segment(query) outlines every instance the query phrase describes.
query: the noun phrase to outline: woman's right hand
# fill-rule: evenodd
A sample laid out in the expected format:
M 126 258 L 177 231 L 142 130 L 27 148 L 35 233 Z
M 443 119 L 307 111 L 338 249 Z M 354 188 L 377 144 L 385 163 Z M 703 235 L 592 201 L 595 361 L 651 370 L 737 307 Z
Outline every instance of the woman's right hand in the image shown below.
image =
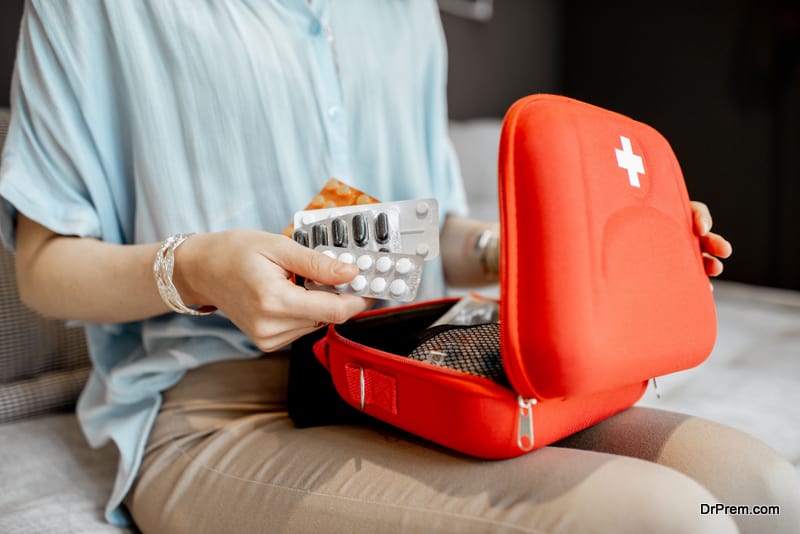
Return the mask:
M 191 235 L 175 252 L 174 283 L 186 305 L 212 305 L 218 308 L 262 350 L 267 352 L 276 350 L 326 323 L 341 323 L 370 306 L 367 299 L 349 295 L 307 290 L 291 281 L 292 273 L 323 283 L 332 285 L 349 282 L 359 273 L 356 266 L 344 263 L 302 246 L 282 235 L 250 230 L 231 230 L 222 232 Z

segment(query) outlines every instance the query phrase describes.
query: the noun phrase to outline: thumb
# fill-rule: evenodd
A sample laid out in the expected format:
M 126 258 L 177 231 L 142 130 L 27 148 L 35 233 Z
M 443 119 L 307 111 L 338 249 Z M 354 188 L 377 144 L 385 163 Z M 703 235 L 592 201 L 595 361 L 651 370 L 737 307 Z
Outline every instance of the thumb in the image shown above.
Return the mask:
M 284 239 L 281 247 L 276 250 L 274 260 L 286 270 L 293 273 L 324 284 L 335 285 L 350 282 L 359 272 L 356 266 L 332 258 L 323 253 L 307 248 L 288 239 Z

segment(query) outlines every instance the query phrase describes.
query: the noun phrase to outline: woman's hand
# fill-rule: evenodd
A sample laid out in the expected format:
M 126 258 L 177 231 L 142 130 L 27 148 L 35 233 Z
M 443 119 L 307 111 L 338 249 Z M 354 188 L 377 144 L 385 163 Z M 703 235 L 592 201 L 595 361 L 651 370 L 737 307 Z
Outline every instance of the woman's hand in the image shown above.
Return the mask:
M 325 255 L 302 246 L 281 235 L 249 230 L 232 230 L 224 232 L 192 235 L 175 252 L 175 285 L 186 305 L 210 304 L 217 307 L 263 351 L 273 351 L 318 328 L 324 323 L 341 323 L 369 306 L 368 300 L 350 295 L 339 295 L 322 291 L 309 291 L 291 281 L 291 272 L 322 283 L 334 285 L 351 281 L 358 273 L 357 267 L 332 259 Z
M 692 200 L 691 205 L 693 213 L 694 231 L 700 238 L 701 248 L 703 255 L 705 271 L 710 276 L 718 276 L 723 270 L 723 265 L 720 259 L 728 258 L 732 253 L 732 247 L 730 243 L 720 235 L 715 233 L 710 232 L 713 222 L 708 208 L 704 203 Z

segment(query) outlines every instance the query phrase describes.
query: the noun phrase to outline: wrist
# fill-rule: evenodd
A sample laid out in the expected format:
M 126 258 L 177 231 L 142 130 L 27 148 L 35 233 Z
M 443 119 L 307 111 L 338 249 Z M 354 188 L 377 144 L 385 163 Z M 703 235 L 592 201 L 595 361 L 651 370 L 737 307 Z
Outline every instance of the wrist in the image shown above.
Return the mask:
M 187 306 L 202 306 L 208 304 L 208 300 L 200 289 L 200 281 L 199 277 L 201 270 L 197 267 L 203 263 L 201 258 L 205 239 L 203 234 L 192 234 L 175 252 L 175 266 L 173 277 L 176 289 Z
M 500 234 L 499 225 L 493 225 L 477 234 L 474 243 L 474 254 L 481 268 L 484 278 L 488 282 L 495 282 L 499 280 L 500 246 Z

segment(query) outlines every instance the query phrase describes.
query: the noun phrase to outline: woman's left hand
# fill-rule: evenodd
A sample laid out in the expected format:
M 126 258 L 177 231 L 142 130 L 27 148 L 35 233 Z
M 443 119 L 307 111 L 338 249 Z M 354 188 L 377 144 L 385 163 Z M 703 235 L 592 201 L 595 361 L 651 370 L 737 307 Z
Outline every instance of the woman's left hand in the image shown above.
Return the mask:
M 694 231 L 700 238 L 701 248 L 703 256 L 705 270 L 708 276 L 718 276 L 723 270 L 723 265 L 721 260 L 730 257 L 732 253 L 732 245 L 724 238 L 718 234 L 710 232 L 713 222 L 709 209 L 704 203 L 697 201 L 691 201 L 691 205 L 693 213 Z

